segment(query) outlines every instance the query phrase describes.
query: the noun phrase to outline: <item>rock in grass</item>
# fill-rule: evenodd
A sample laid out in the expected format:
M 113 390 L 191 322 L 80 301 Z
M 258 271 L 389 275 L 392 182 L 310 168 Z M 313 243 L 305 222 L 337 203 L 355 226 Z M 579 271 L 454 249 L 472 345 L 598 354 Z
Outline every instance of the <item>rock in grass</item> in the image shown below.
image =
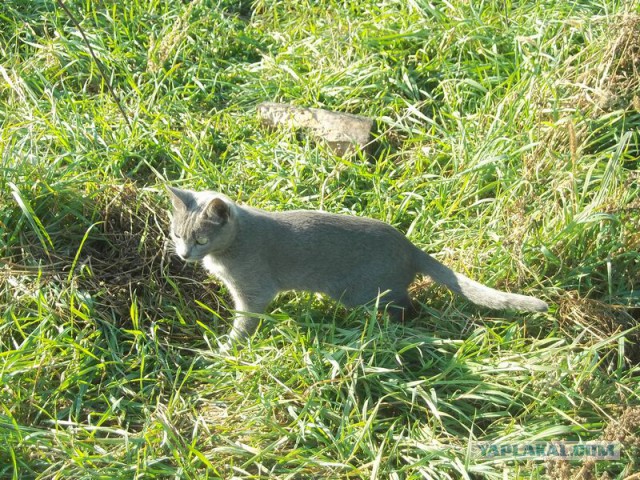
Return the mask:
M 310 131 L 313 137 L 324 140 L 336 155 L 342 156 L 365 149 L 369 145 L 373 120 L 366 117 L 314 108 L 303 108 L 281 103 L 265 102 L 256 107 L 258 114 L 264 124 L 270 127 L 276 127 L 282 125 L 287 125 L 294 128 L 301 128 Z

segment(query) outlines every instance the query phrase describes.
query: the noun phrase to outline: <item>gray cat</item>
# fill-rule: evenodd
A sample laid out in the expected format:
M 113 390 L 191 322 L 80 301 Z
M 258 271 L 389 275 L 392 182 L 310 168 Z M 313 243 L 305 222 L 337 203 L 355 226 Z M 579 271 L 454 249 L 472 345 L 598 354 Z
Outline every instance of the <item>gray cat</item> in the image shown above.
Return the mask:
M 545 312 L 548 304 L 534 297 L 502 292 L 485 286 L 451 270 L 415 246 L 401 233 L 389 225 L 373 219 L 302 210 L 275 213 L 238 205 L 222 194 L 207 191 L 197 192 L 169 187 L 173 208 L 171 235 L 177 254 L 187 262 L 202 262 L 207 271 L 222 280 L 232 296 L 237 313 L 230 336 L 233 341 L 252 336 L 260 321 L 254 314 L 261 314 L 279 292 L 290 290 L 321 292 L 349 307 L 366 304 L 380 297 L 379 305 L 392 306 L 390 314 L 400 316 L 412 306 L 407 290 L 417 274 L 424 274 L 476 304 L 494 309 L 510 309 Z

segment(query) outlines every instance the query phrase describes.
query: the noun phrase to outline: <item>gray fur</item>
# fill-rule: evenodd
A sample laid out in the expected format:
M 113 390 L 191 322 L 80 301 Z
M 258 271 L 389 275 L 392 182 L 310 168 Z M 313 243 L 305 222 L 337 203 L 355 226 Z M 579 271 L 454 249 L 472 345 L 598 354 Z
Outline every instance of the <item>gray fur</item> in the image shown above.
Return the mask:
M 169 187 L 174 208 L 172 220 L 171 233 L 178 255 L 187 262 L 201 261 L 206 269 L 221 280 L 231 293 L 237 313 L 231 334 L 232 340 L 240 339 L 253 335 L 259 322 L 254 314 L 262 314 L 279 291 L 298 290 L 324 293 L 348 307 L 366 304 L 381 295 L 381 304 L 391 304 L 407 310 L 411 305 L 407 289 L 417 274 L 425 274 L 476 304 L 495 309 L 511 309 L 542 312 L 547 310 L 547 304 L 538 298 L 502 292 L 485 286 L 453 271 L 413 245 L 404 235 L 389 225 L 372 219 L 310 211 L 294 211 L 274 213 L 238 205 L 225 196 L 214 192 L 196 192 Z

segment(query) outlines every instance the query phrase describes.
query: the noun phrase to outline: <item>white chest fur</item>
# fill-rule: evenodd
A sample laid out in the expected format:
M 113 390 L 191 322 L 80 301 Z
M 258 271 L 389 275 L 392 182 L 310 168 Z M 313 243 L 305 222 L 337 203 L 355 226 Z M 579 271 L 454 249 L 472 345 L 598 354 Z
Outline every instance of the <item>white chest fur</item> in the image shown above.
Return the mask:
M 208 272 L 210 274 L 216 277 L 224 283 L 232 297 L 234 299 L 235 307 L 241 309 L 245 308 L 241 302 L 238 292 L 238 287 L 229 269 L 223 264 L 216 260 L 213 256 L 210 255 L 205 257 L 202 261 L 203 266 Z
M 230 280 L 229 272 L 225 266 L 217 261 L 213 256 L 209 255 L 204 258 L 202 262 L 205 269 L 212 275 L 216 276 L 221 280 L 226 283 Z

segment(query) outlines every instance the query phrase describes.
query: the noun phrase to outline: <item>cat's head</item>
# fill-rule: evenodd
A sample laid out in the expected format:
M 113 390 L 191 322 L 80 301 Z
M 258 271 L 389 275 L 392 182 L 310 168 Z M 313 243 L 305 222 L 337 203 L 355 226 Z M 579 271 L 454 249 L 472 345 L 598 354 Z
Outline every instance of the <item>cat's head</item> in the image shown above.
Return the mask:
M 173 207 L 171 222 L 170 235 L 175 247 L 176 252 L 184 261 L 193 262 L 202 260 L 206 255 L 222 251 L 228 248 L 233 241 L 236 231 L 236 208 L 234 203 L 224 195 L 213 192 L 198 192 L 168 187 Z

